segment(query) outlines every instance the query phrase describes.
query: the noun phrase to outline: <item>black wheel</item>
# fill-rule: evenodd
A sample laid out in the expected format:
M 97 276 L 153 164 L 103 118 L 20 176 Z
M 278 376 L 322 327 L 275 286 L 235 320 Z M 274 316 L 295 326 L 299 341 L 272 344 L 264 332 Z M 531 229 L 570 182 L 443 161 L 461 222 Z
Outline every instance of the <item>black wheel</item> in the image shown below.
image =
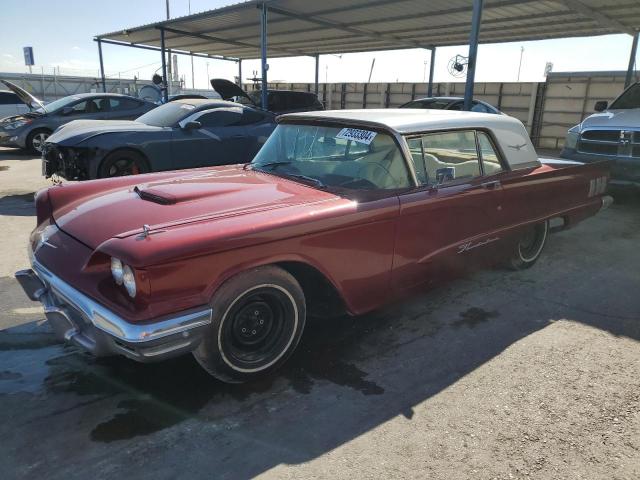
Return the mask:
M 106 178 L 140 174 L 147 173 L 151 170 L 146 160 L 143 156 L 136 152 L 128 150 L 120 150 L 112 153 L 108 155 L 100 166 L 98 174 L 99 178 Z
M 242 273 L 234 277 L 221 286 L 212 298 L 213 317 L 207 335 L 193 353 L 199 364 L 213 376 L 227 383 L 241 383 L 261 377 L 282 365 L 295 349 L 302 335 L 306 318 L 305 298 L 302 289 L 293 276 L 278 267 L 266 266 Z
M 548 234 L 549 226 L 547 221 L 527 227 L 526 231 L 522 234 L 516 245 L 514 253 L 509 262 L 509 266 L 516 271 L 532 267 L 540 256 L 546 242 Z
M 38 129 L 29 133 L 26 140 L 26 147 L 31 153 L 40 154 L 42 153 L 42 149 L 45 142 L 51 133 L 49 130 L 43 129 Z

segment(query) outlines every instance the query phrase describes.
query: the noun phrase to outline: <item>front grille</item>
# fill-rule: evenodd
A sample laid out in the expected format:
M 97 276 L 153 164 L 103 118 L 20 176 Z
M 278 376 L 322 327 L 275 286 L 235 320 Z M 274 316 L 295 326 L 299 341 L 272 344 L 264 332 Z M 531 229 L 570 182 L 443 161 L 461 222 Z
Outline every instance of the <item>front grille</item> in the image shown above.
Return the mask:
M 581 153 L 622 157 L 636 157 L 640 158 L 640 131 L 636 131 L 617 129 L 612 130 L 588 130 L 583 132 L 580 137 L 577 147 L 577 151 Z

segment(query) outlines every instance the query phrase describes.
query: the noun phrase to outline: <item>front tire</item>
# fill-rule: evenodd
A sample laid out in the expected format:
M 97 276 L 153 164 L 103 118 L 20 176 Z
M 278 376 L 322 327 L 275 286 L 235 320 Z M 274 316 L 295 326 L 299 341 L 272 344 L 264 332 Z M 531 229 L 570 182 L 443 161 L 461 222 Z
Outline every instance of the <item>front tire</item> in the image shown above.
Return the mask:
M 224 283 L 213 296 L 211 303 L 213 310 L 212 321 L 203 340 L 193 353 L 199 364 L 210 374 L 220 380 L 229 383 L 242 383 L 262 377 L 279 368 L 294 351 L 302 335 L 306 318 L 306 308 L 304 294 L 299 284 L 292 275 L 278 267 L 266 266 L 241 273 Z
M 514 252 L 509 260 L 509 267 L 514 270 L 521 270 L 529 268 L 534 265 L 540 256 L 547 240 L 549 229 L 549 225 L 548 220 L 544 222 L 529 226 L 519 239 Z
M 26 147 L 29 152 L 36 154 L 41 154 L 43 146 L 46 141 L 51 134 L 50 130 L 42 129 L 38 129 L 33 131 L 27 136 L 26 143 Z
M 108 155 L 100 166 L 98 174 L 99 178 L 108 178 L 148 173 L 150 169 L 146 159 L 140 154 L 136 152 L 128 150 L 119 150 Z

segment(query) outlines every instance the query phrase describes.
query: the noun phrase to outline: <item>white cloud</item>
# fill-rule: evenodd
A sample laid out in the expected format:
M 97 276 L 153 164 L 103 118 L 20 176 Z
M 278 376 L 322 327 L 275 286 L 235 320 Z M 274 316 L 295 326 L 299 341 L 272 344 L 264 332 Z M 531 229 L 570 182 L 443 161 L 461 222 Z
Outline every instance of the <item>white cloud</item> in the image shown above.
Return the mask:
M 16 58 L 11 54 L 5 53 L 1 55 L 5 58 L 12 59 Z
M 81 47 L 77 46 L 73 46 L 72 49 L 74 51 L 81 51 L 82 49 Z

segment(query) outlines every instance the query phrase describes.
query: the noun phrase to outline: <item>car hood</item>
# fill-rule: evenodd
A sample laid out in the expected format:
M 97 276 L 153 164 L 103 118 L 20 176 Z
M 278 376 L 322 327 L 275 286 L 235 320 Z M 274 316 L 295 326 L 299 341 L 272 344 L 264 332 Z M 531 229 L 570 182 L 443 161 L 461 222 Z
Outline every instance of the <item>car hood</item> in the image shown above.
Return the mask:
M 0 80 L 5 86 L 11 90 L 28 106 L 33 109 L 40 108 L 44 110 L 44 106 L 42 102 L 37 98 L 25 90 L 19 87 L 13 83 L 5 80 Z
M 163 130 L 163 127 L 152 126 L 136 121 L 112 120 L 74 120 L 64 125 L 54 132 L 47 140 L 48 143 L 53 143 L 66 146 L 72 146 L 93 137 L 107 133 L 130 132 L 147 132 Z
M 211 82 L 212 87 L 224 100 L 228 100 L 234 97 L 243 97 L 249 100 L 253 104 L 255 105 L 255 103 L 251 97 L 239 86 L 231 81 L 224 79 L 211 79 L 210 84 Z
M 271 214 L 277 210 L 299 205 L 329 201 L 339 199 L 335 195 L 269 174 L 244 169 L 239 166 L 199 169 L 167 174 L 155 174 L 140 176 L 138 183 L 125 187 L 103 190 L 100 186 L 114 180 L 102 180 L 50 189 L 49 196 L 54 218 L 60 229 L 94 249 L 111 238 L 124 238 L 140 234 L 146 224 L 151 232 L 160 232 L 186 225 L 214 221 L 218 219 L 265 212 Z M 78 187 L 87 194 L 76 195 L 70 202 L 65 187 L 71 192 Z M 160 177 L 157 181 L 145 180 L 145 177 L 152 179 Z
M 625 128 L 638 130 L 640 127 L 640 108 L 636 109 L 625 109 L 609 110 L 591 115 L 582 122 L 580 127 L 581 131 L 586 129 L 606 127 L 607 128 Z

